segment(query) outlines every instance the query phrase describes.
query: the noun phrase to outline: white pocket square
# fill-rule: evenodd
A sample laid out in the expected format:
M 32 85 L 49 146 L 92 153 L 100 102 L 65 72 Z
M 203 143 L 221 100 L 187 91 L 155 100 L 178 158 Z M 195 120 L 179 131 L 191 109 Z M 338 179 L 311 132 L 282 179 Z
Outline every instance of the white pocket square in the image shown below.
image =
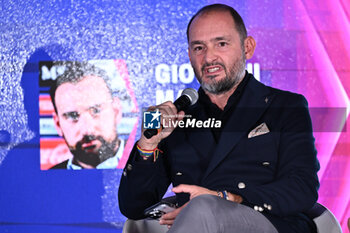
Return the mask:
M 261 135 L 269 133 L 270 131 L 267 126 L 266 123 L 262 123 L 251 131 L 249 132 L 248 137 L 249 138 L 255 137 Z

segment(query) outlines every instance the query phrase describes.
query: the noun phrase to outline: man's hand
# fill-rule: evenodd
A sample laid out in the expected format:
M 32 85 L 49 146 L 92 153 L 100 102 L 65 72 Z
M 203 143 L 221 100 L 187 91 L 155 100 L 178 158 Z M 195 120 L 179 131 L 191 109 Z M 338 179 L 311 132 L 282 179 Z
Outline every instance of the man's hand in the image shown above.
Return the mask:
M 197 196 L 205 194 L 209 194 L 217 196 L 217 192 L 215 191 L 210 190 L 199 186 L 193 185 L 180 184 L 172 189 L 173 192 L 176 193 L 186 193 L 190 194 L 190 199 L 192 199 Z
M 140 140 L 139 139 L 138 144 L 142 149 L 151 150 L 152 150 L 157 147 L 157 146 L 162 139 L 168 137 L 172 132 L 175 128 L 174 123 L 184 118 L 184 111 L 177 112 L 177 110 L 175 106 L 170 100 L 159 105 L 150 107 L 147 111 L 155 111 L 157 108 L 161 114 L 161 123 L 164 128 L 161 131 L 161 132 L 148 139 L 143 135 L 145 129 L 142 129 L 142 132 Z
M 209 194 L 216 195 L 216 192 L 208 189 L 193 185 L 186 185 L 182 184 L 178 186 L 173 188 L 172 191 L 176 193 L 182 193 L 182 192 L 191 194 L 190 195 L 190 199 L 203 194 Z M 160 219 L 160 224 L 163 225 L 167 225 L 169 229 L 170 228 L 174 222 L 175 219 L 180 212 L 188 203 L 188 202 L 182 206 L 173 211 L 163 215 Z
M 167 225 L 169 229 L 172 226 L 175 220 L 175 219 L 180 212 L 188 203 L 188 202 L 186 203 L 182 206 L 178 208 L 173 211 L 163 215 L 160 219 L 159 223 L 162 225 Z
M 190 195 L 190 199 L 191 199 L 200 195 L 207 194 L 218 196 L 218 195 L 217 191 L 210 190 L 199 186 L 193 185 L 192 185 L 181 184 L 176 187 L 175 187 L 171 190 L 176 193 L 189 193 Z M 240 195 L 232 194 L 234 193 L 227 192 L 228 196 L 228 200 L 231 201 L 239 203 L 242 203 L 243 199 Z
M 180 184 L 171 190 L 175 193 L 189 193 L 190 195 L 190 199 L 192 199 L 195 197 L 206 194 L 217 196 L 217 191 L 210 190 L 206 188 L 194 185 Z M 170 228 L 174 222 L 174 221 L 177 216 L 181 211 L 188 203 L 188 202 L 182 206 L 173 211 L 163 215 L 160 219 L 159 223 L 162 225 L 167 225 L 169 229 Z M 243 199 L 242 198 L 241 196 L 234 194 L 228 192 L 228 200 L 239 203 L 241 203 Z

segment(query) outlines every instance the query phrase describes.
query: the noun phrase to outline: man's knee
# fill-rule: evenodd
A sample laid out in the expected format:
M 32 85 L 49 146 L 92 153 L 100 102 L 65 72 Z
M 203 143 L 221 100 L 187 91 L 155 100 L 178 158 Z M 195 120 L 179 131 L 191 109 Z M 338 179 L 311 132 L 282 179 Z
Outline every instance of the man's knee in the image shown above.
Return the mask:
M 217 197 L 212 195 L 201 195 L 190 200 L 188 204 L 180 213 L 176 218 L 174 224 L 172 228 L 176 227 L 170 231 L 174 230 L 174 232 L 186 232 L 182 229 L 191 229 L 196 228 L 200 229 L 205 228 L 212 229 L 214 226 L 216 221 L 215 214 L 216 210 L 212 207 L 216 205 Z M 189 232 L 194 232 L 193 230 Z M 212 230 L 208 232 L 213 232 Z

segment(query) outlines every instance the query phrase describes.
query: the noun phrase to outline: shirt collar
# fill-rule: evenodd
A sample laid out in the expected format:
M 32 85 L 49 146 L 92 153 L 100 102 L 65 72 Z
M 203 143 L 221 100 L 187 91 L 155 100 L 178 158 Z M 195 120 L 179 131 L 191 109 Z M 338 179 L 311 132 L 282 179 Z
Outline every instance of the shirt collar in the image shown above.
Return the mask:
M 223 111 L 227 111 L 226 110 L 231 108 L 236 102 L 236 100 L 240 97 L 244 90 L 249 80 L 249 74 L 246 70 L 244 77 L 237 87 L 235 91 L 233 93 L 229 98 L 225 107 Z M 206 94 L 202 88 L 200 87 L 198 91 L 199 95 L 199 101 L 206 106 L 207 106 L 210 108 L 212 108 L 219 109 L 216 105 L 212 103 L 210 99 Z

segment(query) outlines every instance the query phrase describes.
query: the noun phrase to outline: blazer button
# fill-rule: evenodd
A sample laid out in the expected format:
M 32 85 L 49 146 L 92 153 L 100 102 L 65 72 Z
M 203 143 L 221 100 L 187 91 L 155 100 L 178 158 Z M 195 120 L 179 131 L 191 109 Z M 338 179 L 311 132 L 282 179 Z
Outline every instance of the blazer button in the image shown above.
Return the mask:
M 238 188 L 240 189 L 244 189 L 246 187 L 245 183 L 241 182 L 238 183 Z
M 182 173 L 181 172 L 177 172 L 176 175 L 178 176 L 182 176 Z
M 270 164 L 270 162 L 263 162 L 262 165 L 265 166 L 269 166 Z
M 272 210 L 272 206 L 265 203 L 264 204 L 264 208 L 269 210 L 270 212 Z
M 132 165 L 130 164 L 127 165 L 127 170 L 130 171 L 132 170 Z

